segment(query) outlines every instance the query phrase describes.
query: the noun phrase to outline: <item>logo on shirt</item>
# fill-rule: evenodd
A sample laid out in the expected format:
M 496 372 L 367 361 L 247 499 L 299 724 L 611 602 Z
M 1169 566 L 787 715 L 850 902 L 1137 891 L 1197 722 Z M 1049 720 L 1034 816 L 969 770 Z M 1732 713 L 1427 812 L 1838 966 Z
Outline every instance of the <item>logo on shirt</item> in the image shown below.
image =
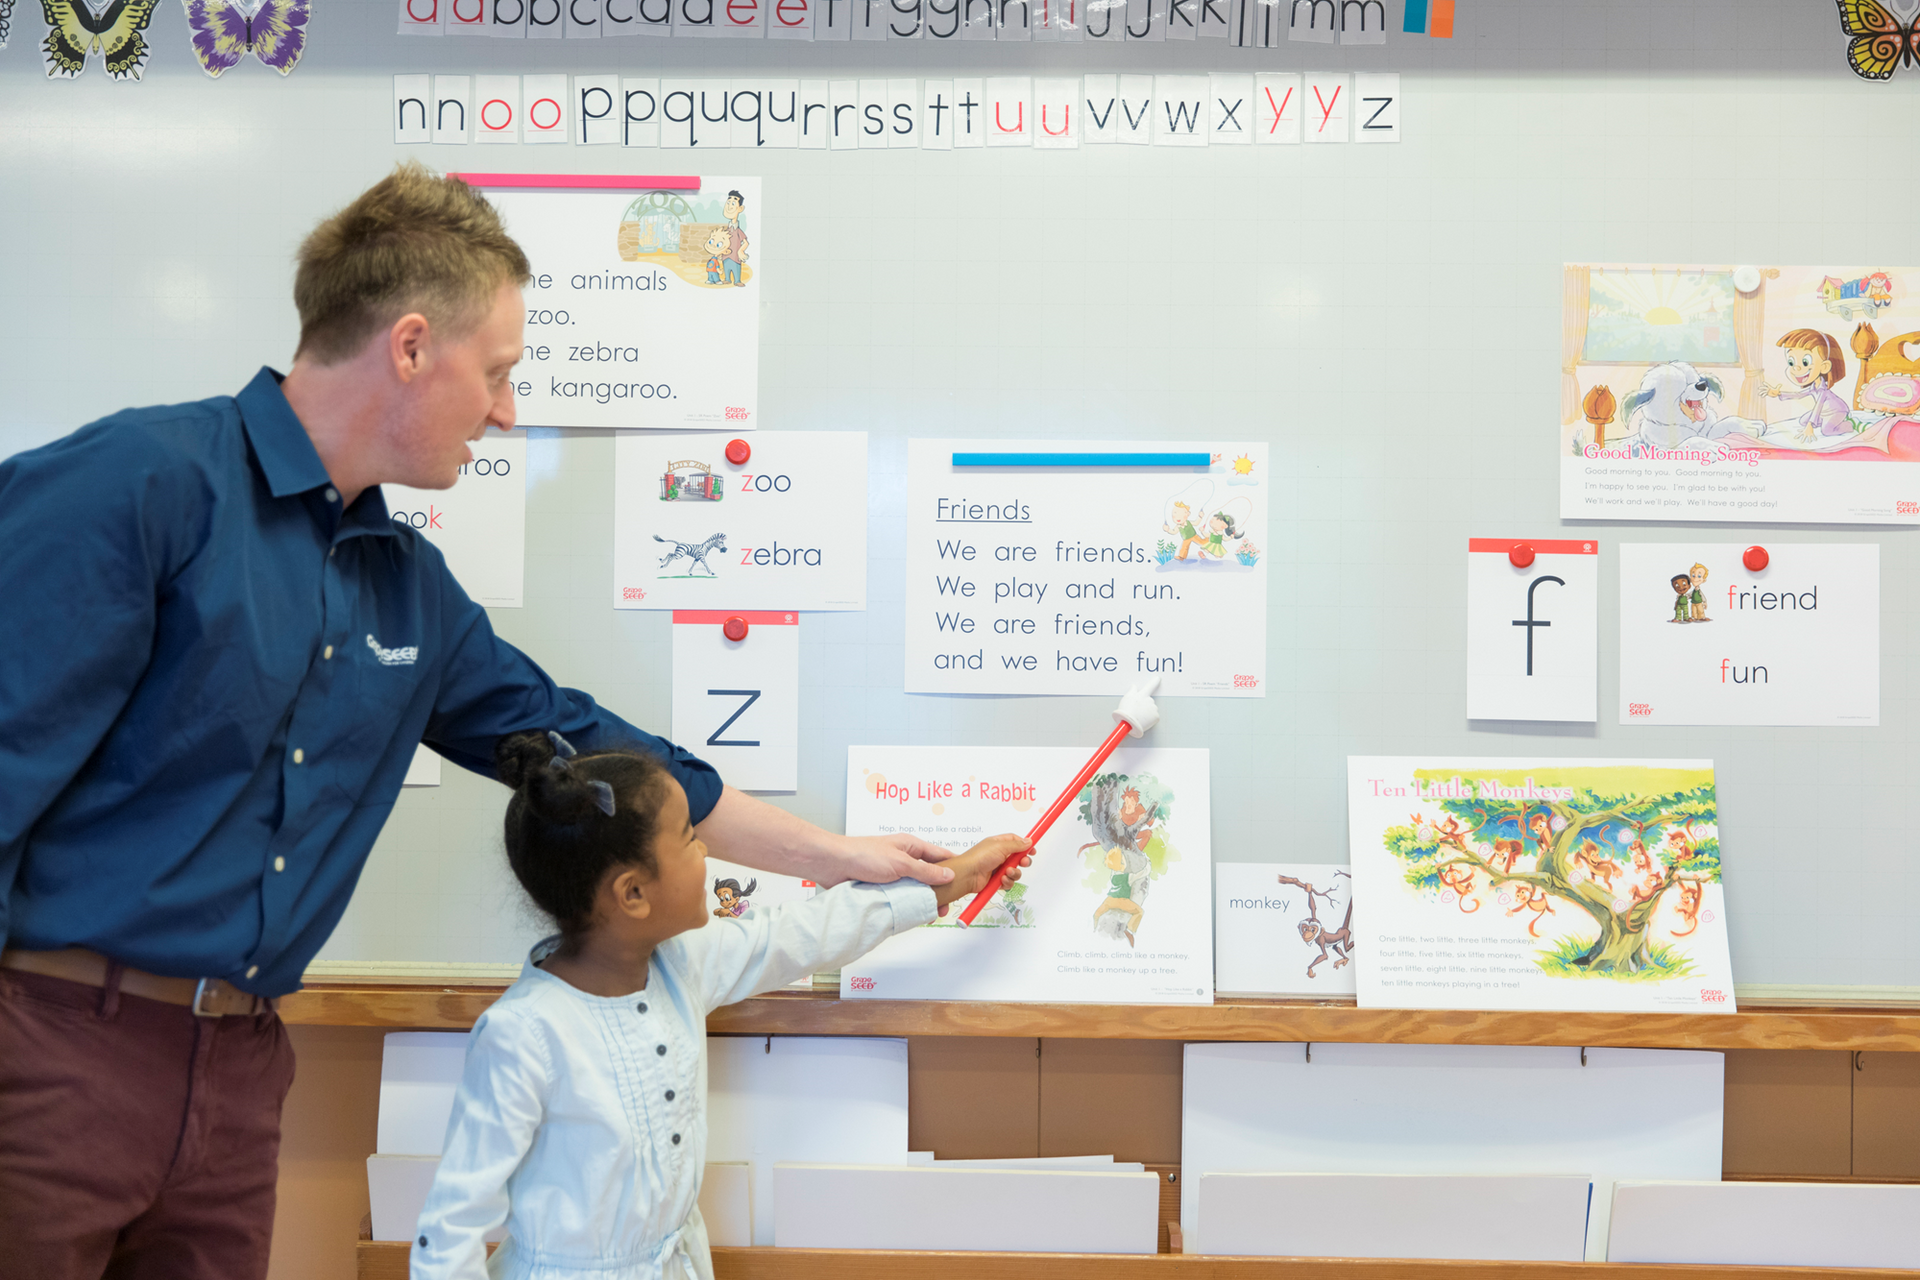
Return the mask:
M 417 645 L 397 648 L 382 648 L 373 635 L 367 634 L 366 642 L 381 664 L 389 666 L 412 665 L 416 663 L 419 653 Z

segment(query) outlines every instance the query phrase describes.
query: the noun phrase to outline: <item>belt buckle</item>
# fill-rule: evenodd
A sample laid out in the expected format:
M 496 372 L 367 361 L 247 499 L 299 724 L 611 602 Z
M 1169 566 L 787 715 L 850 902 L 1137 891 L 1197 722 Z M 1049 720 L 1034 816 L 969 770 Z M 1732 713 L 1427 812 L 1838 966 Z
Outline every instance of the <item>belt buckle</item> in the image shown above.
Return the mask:
M 202 1005 L 206 996 L 216 990 L 211 984 L 219 981 L 215 979 L 203 978 L 197 982 L 191 1007 L 192 1016 L 207 1018 L 216 1018 L 224 1016 L 224 1011 L 204 1009 Z

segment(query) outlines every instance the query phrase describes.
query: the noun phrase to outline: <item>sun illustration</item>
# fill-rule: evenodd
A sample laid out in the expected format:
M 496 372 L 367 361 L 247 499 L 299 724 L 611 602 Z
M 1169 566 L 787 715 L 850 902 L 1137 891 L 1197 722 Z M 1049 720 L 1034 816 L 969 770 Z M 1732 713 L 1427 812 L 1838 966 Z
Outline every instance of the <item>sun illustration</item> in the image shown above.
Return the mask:
M 1254 466 L 1253 460 L 1249 456 L 1243 455 L 1234 460 L 1232 464 L 1233 471 L 1239 475 L 1250 475 Z

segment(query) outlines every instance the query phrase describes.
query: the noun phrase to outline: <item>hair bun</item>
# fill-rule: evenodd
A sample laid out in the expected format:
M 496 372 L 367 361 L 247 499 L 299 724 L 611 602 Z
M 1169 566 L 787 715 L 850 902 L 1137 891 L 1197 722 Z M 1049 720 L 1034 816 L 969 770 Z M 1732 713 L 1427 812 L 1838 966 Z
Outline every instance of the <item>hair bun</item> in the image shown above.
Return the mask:
M 522 794 L 529 806 L 544 820 L 563 825 L 574 825 L 602 812 L 591 781 L 579 775 L 558 760 L 555 745 L 546 732 L 527 731 L 503 737 L 496 743 L 496 767 L 500 781 Z

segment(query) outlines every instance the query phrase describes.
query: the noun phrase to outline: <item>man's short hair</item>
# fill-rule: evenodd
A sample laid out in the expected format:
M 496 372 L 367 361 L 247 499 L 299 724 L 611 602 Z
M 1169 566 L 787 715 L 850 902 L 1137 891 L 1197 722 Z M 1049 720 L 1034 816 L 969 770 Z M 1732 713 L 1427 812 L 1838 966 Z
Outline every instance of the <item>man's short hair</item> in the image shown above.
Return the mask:
M 738 189 L 731 189 L 727 193 L 728 197 L 740 203 L 744 208 L 744 198 Z
M 478 326 L 503 283 L 525 284 L 531 277 L 529 262 L 484 197 L 457 177 L 437 177 L 416 161 L 407 161 L 313 230 L 298 250 L 294 297 L 302 328 L 297 353 L 327 366 L 354 356 L 375 335 L 409 312 L 420 312 L 439 332 L 459 338 Z

